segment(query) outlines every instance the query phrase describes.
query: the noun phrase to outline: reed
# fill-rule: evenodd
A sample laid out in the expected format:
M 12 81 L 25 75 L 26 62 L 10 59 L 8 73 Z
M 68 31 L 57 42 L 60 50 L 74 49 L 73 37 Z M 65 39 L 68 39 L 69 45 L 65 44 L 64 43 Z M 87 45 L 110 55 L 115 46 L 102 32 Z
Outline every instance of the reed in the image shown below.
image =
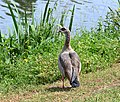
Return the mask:
M 10 5 L 10 3 L 8 3 L 8 7 L 11 14 L 12 20 L 13 18 L 14 25 L 17 33 L 18 35 L 18 27 L 16 19 L 12 9 Z
M 50 0 L 48 0 L 46 4 L 43 16 L 43 24 L 44 24 L 46 17 L 49 4 Z
M 71 13 L 72 11 L 70 22 L 69 27 L 70 32 L 71 31 L 73 23 L 74 14 L 75 10 L 75 5 L 74 5 L 72 10 Z
M 119 34 L 115 32 L 120 32 L 119 28 L 120 30 L 120 12 L 119 8 L 115 10 L 114 10 L 110 7 L 108 7 L 110 11 L 107 13 L 106 18 L 104 21 L 105 25 L 104 23 L 104 27 L 105 29 L 103 30 L 108 31 L 111 33 L 111 31 L 118 40 L 119 38 Z M 120 7 L 120 0 L 118 0 L 118 4 Z
M 50 7 L 48 10 L 46 21 L 47 23 L 49 21 L 50 13 L 51 15 L 52 9 Z
M 2 38 L 1 29 L 0 32 L 0 42 L 2 42 Z
M 120 6 L 120 0 L 118 0 L 119 8 Z
M 9 37 L 10 41 L 9 39 L 10 43 L 9 45 L 10 49 L 9 53 L 10 59 L 11 64 L 13 59 L 12 56 L 13 58 L 12 53 L 13 48 L 12 50 L 13 44 L 12 46 L 13 39 L 11 35 L 9 35 Z
M 63 26 L 64 24 L 64 20 L 66 11 L 63 11 L 62 14 L 60 21 L 60 25 Z

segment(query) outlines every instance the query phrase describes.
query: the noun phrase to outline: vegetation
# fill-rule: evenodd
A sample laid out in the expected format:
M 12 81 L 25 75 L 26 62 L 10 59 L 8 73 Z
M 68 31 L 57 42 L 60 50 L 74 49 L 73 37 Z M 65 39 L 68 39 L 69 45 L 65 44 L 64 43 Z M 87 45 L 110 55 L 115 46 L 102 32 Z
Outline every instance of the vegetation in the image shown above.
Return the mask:
M 19 89 L 19 93 L 17 92 L 11 92 L 6 95 L 0 95 L 0 101 L 2 102 L 6 102 L 10 101 L 15 102 L 57 102 L 55 101 L 62 102 L 67 102 L 65 101 L 74 102 L 112 102 L 119 102 L 120 100 L 120 96 L 119 98 L 120 92 L 120 63 L 116 64 L 115 64 L 108 68 L 101 71 L 101 70 L 96 71 L 98 72 L 91 72 L 87 74 L 81 74 L 80 81 L 81 79 L 81 86 L 78 88 L 71 88 L 70 89 L 68 80 L 65 81 L 65 89 L 63 89 L 61 88 L 62 84 L 62 81 L 58 81 L 51 84 L 41 85 L 38 86 L 33 89 L 31 87 L 27 87 L 27 90 L 22 91 L 22 93 Z
M 43 14 L 44 15 L 40 17 L 42 18 L 39 24 L 37 26 L 34 20 L 34 13 L 32 17 L 32 23 L 27 20 L 26 10 L 25 13 L 24 18 L 21 19 L 19 12 L 14 4 L 13 3 L 14 7 L 14 9 L 11 6 L 8 2 L 8 7 L 10 11 L 14 24 L 15 31 L 11 31 L 9 28 L 9 36 L 8 38 L 4 36 L 5 35 L 0 33 L 0 91 L 1 93 L 16 89 L 17 88 L 27 88 L 25 87 L 31 85 L 35 86 L 41 84 L 51 83 L 59 79 L 60 77 L 60 73 L 58 69 L 57 62 L 58 56 L 61 50 L 64 43 L 64 36 L 57 34 L 56 28 L 57 30 L 57 28 L 56 24 L 59 23 L 53 16 L 53 13 L 57 6 L 56 2 L 53 8 L 49 8 L 49 0 L 48 1 Z M 76 34 L 73 38 L 72 37 L 71 44 L 73 48 L 79 55 L 81 59 L 82 65 L 82 73 L 94 72 L 98 70 L 106 68 L 114 63 L 115 61 L 120 60 L 120 29 L 119 31 L 120 26 L 118 26 L 120 23 L 120 11 L 119 9 L 115 11 L 113 11 L 110 7 L 110 13 L 109 11 L 104 22 L 100 21 L 98 27 L 95 29 L 90 30 L 92 31 L 81 30 L 81 34 L 80 36 L 79 34 L 80 32 L 76 32 Z M 69 27 L 71 30 L 72 26 L 73 18 L 74 14 L 75 6 L 73 6 L 70 24 Z M 64 24 L 64 14 L 62 14 L 60 21 L 60 24 Z M 17 12 L 18 16 L 18 19 L 16 19 L 14 13 L 13 9 Z

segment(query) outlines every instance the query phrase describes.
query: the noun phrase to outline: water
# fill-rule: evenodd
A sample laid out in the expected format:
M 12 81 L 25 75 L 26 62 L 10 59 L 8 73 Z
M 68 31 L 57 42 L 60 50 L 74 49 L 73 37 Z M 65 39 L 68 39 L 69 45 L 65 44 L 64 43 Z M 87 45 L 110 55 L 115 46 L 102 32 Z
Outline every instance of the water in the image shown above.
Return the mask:
M 56 12 L 54 14 L 55 17 L 60 18 L 61 16 L 61 12 L 63 12 L 65 10 L 73 9 L 72 8 L 75 3 L 76 6 L 74 18 L 73 27 L 72 31 L 76 31 L 75 30 L 80 28 L 84 28 L 84 27 L 89 30 L 92 27 L 96 27 L 97 25 L 98 20 L 100 17 L 105 18 L 105 16 L 108 10 L 108 6 L 114 9 L 117 9 L 118 7 L 117 0 L 58 0 L 58 4 Z M 21 13 L 21 17 L 24 13 L 25 9 L 27 10 L 27 14 L 29 15 L 29 19 L 31 17 L 32 7 L 36 8 L 35 9 L 35 19 L 37 23 L 39 21 L 41 16 L 41 12 L 44 11 L 45 3 L 46 5 L 47 0 L 10 0 L 11 2 L 15 2 L 15 3 L 20 11 Z M 4 2 L 7 0 L 0 0 L 0 29 L 4 34 L 7 33 L 8 29 L 9 28 L 13 28 L 13 22 L 11 16 L 9 16 L 9 10 L 7 8 L 7 4 Z M 56 0 L 51 0 L 50 5 L 52 8 Z M 68 23 L 69 19 L 70 18 L 66 18 L 65 26 L 69 27 L 68 26 L 69 22 Z M 68 14 L 68 17 L 70 17 L 70 11 Z

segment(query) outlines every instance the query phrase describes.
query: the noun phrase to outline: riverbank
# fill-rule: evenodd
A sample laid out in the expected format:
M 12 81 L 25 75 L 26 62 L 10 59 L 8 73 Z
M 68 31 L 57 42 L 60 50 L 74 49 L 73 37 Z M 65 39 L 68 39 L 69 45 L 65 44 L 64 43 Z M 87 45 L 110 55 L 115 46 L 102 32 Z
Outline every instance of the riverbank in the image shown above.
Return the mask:
M 25 15 L 25 19 L 17 21 L 17 19 L 16 19 L 13 11 L 10 4 L 8 2 L 8 7 L 11 13 L 13 21 L 14 21 L 14 28 L 15 26 L 14 32 L 9 31 L 9 37 L 5 37 L 0 31 L 0 94 L 6 94 L 10 92 L 18 92 L 19 94 L 20 90 L 24 91 L 35 87 L 39 87 L 40 85 L 44 85 L 52 83 L 57 81 L 60 80 L 61 76 L 60 72 L 58 68 L 58 56 L 61 51 L 64 44 L 65 37 L 61 34 L 57 32 L 58 26 L 56 25 L 55 18 L 53 18 L 52 13 L 53 12 L 55 8 L 53 8 L 51 14 L 49 11 L 52 9 L 49 9 L 49 0 L 48 1 L 44 13 L 42 16 L 43 19 L 41 20 L 40 24 L 36 25 L 35 21 L 33 16 L 32 22 L 28 22 L 27 19 L 27 15 Z M 106 16 L 105 22 L 99 21 L 98 26 L 90 31 L 88 31 L 85 29 L 79 31 L 79 32 L 75 31 L 75 37 L 71 36 L 71 45 L 73 49 L 77 52 L 81 60 L 82 66 L 82 73 L 86 74 L 88 73 L 95 72 L 99 70 L 104 70 L 110 67 L 115 62 L 120 60 L 120 28 L 119 24 L 120 20 L 120 11 L 118 7 L 118 9 L 114 11 L 110 8 L 109 7 L 110 11 Z M 71 18 L 70 16 L 70 23 L 69 28 L 73 27 L 72 26 L 74 12 L 75 10 L 75 6 L 73 6 Z M 64 14 L 63 14 L 60 21 L 61 21 L 60 24 L 64 24 Z M 19 11 L 18 14 L 19 16 Z

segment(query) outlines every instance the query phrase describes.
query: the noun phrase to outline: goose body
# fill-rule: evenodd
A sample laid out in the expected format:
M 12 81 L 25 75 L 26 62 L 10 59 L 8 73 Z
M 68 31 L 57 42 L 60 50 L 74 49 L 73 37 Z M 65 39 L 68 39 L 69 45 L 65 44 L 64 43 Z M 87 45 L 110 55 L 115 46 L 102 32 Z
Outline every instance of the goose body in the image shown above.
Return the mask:
M 79 57 L 77 53 L 71 48 L 70 43 L 70 31 L 65 28 L 61 28 L 61 29 L 60 31 L 64 33 L 65 33 L 66 37 L 66 40 L 63 48 L 62 51 L 59 56 L 58 61 L 58 66 L 60 70 L 61 74 L 62 72 L 62 76 L 63 86 L 62 86 L 64 89 L 64 79 L 66 76 L 69 81 L 71 86 L 74 87 L 78 87 L 80 86 L 79 79 L 79 74 L 81 70 L 81 65 Z

